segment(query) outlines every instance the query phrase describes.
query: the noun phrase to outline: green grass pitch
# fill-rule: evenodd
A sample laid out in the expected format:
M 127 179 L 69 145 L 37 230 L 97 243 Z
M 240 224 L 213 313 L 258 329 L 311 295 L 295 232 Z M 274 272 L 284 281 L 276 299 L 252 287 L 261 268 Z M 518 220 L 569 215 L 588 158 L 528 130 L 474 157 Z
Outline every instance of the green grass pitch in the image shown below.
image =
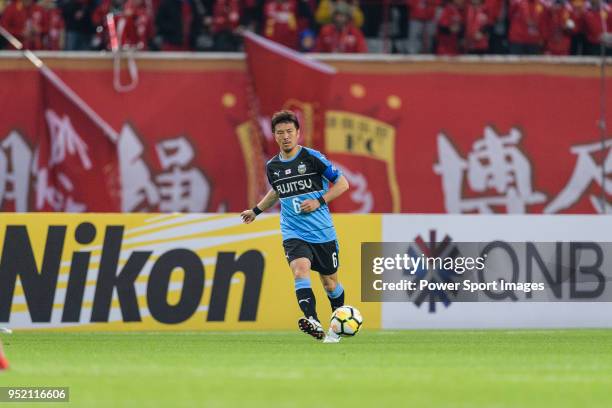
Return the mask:
M 2 337 L 12 368 L 0 374 L 0 386 L 70 386 L 70 406 L 97 407 L 141 406 L 188 407 L 364 407 L 522 407 L 578 407 L 583 408 L 612 407 L 612 330 L 460 331 L 365 331 L 356 337 L 343 340 L 340 344 L 321 344 L 298 332 L 236 333 L 215 332 L 111 333 L 58 333 L 20 332 Z M 47 404 L 36 403 L 31 406 L 41 407 Z

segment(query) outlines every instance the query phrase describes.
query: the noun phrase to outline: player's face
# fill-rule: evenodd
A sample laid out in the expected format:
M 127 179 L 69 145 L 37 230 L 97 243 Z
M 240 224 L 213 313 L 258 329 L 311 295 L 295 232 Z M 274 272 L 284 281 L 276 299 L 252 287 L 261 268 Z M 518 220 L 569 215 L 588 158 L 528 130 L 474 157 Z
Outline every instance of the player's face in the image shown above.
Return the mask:
M 297 145 L 299 136 L 299 131 L 291 121 L 286 123 L 279 123 L 275 126 L 274 135 L 277 142 L 281 150 L 286 153 L 289 153 L 295 149 Z

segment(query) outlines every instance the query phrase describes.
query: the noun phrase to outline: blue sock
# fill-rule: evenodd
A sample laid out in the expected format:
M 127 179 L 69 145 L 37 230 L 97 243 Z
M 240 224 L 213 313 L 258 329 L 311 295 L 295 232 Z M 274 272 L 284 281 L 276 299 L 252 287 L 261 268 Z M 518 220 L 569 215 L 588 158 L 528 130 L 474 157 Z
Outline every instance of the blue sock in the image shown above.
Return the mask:
M 318 320 L 318 317 L 316 311 L 316 300 L 313 292 L 311 286 L 311 282 L 309 278 L 296 278 L 294 283 L 295 283 L 296 296 L 298 301 L 298 305 L 304 314 L 305 317 L 312 317 Z
M 311 280 L 308 278 L 295 278 L 294 282 L 295 290 L 310 288 L 311 288 Z
M 344 305 L 344 289 L 342 285 L 338 282 L 334 290 L 332 291 L 328 291 L 327 293 L 330 303 L 332 310 L 333 311 L 340 307 Z

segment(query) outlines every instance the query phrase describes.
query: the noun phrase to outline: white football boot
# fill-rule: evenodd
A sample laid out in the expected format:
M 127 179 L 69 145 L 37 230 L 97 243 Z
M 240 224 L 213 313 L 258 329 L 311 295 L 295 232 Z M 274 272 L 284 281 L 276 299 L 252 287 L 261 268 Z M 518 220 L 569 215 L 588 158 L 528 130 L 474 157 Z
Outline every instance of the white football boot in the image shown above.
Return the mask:
M 301 331 L 313 337 L 318 340 L 323 340 L 325 336 L 325 333 L 323 328 L 319 321 L 318 321 L 312 317 L 307 318 L 303 317 L 298 320 L 298 326 Z
M 329 328 L 325 337 L 323 341 L 323 343 L 339 343 L 341 339 L 341 337 L 337 334 L 330 328 Z

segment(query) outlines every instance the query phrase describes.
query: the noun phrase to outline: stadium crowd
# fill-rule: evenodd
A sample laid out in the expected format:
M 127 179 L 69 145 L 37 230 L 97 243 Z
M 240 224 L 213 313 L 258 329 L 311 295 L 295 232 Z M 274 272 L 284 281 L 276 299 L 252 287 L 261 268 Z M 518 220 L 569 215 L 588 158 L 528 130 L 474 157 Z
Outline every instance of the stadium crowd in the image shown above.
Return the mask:
M 242 0 L 37 0 L 0 0 L 0 24 L 32 50 L 98 50 L 110 48 L 111 38 L 118 38 L 122 46 L 143 50 L 158 50 L 237 51 L 241 49 L 241 32 L 246 29 L 255 31 L 274 41 L 303 52 L 359 53 L 384 51 L 393 53 L 455 55 L 459 54 L 572 55 L 599 55 L 602 43 L 610 46 L 612 34 L 612 9 L 606 0 L 403 0 Z

